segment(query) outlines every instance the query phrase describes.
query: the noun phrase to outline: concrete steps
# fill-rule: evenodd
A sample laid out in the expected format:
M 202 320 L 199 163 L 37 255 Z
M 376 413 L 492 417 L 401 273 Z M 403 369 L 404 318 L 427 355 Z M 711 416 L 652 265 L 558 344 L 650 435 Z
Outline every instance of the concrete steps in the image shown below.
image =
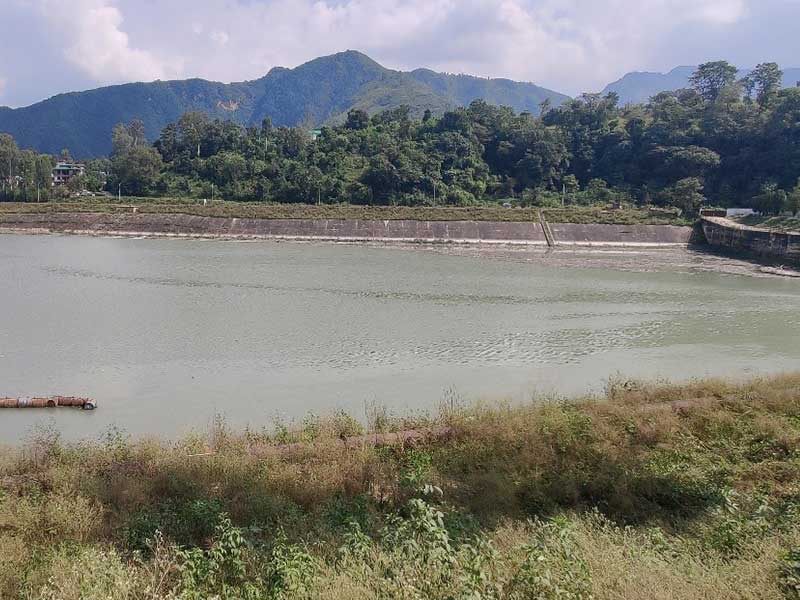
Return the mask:
M 549 224 L 545 218 L 542 210 L 540 209 L 538 212 L 539 221 L 541 225 L 545 238 L 549 247 L 553 247 L 556 245 L 555 238 Z

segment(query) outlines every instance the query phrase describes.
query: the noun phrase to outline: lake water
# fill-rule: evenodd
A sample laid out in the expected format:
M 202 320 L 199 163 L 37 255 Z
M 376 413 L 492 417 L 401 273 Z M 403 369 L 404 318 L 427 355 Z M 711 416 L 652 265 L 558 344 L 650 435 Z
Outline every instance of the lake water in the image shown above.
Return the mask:
M 216 414 L 224 414 L 231 426 L 271 426 L 275 418 L 298 419 L 310 411 L 322 415 L 341 408 L 363 418 L 366 404 L 382 404 L 395 413 L 435 408 L 448 388 L 467 400 L 505 398 L 522 401 L 535 393 L 600 391 L 610 375 L 681 379 L 705 375 L 744 375 L 800 368 L 800 281 L 717 272 L 715 258 L 676 250 L 641 253 L 545 253 L 541 250 L 498 250 L 291 243 L 0 235 L 0 396 L 79 395 L 97 398 L 100 408 L 91 414 L 68 409 L 0 411 L 0 443 L 23 440 L 37 423 L 57 427 L 66 438 L 93 438 L 114 425 L 132 434 L 172 436 L 207 427 Z

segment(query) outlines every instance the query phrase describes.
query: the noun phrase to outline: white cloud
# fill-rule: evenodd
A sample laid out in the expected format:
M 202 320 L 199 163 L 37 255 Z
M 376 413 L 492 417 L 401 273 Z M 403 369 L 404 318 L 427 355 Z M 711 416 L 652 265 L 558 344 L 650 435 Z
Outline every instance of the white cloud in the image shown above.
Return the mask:
M 693 6 L 696 17 L 709 23 L 724 25 L 734 23 L 743 17 L 746 12 L 746 5 L 744 0 L 712 0 L 705 2 L 699 2 Z
M 78 89 L 92 82 L 99 84 L 170 77 L 201 77 L 223 81 L 258 78 L 275 66 L 293 67 L 316 57 L 348 49 L 361 50 L 389 68 L 408 69 L 424 66 L 437 70 L 532 81 L 569 94 L 598 89 L 630 70 L 664 70 L 680 64 L 696 64 L 704 60 L 727 58 L 744 67 L 772 59 L 791 67 L 796 55 L 791 26 L 800 15 L 798 0 L 535 0 L 169 0 L 0 0 L 0 22 L 4 22 L 3 41 L 18 58 L 2 73 L 10 80 L 5 93 L 10 102 L 40 99 L 50 92 Z M 24 83 L 21 76 L 36 64 L 43 74 L 36 83 Z
M 151 80 L 175 74 L 180 70 L 180 61 L 160 59 L 148 51 L 131 46 L 128 34 L 122 29 L 123 13 L 108 0 L 74 0 L 67 2 L 56 0 L 37 0 L 40 10 L 49 26 L 63 37 L 63 53 L 66 60 L 76 66 L 99 83 L 136 80 Z
M 427 66 L 435 69 L 529 80 L 573 93 L 588 89 L 598 89 L 623 73 L 659 61 L 655 54 L 659 42 L 690 26 L 727 27 L 746 16 L 748 0 L 607 0 L 601 3 L 590 0 L 261 0 L 175 0 L 147 6 L 153 14 L 136 18 L 137 33 L 148 38 L 149 47 L 158 48 L 162 54 L 183 55 L 187 74 L 227 81 L 260 77 L 274 66 L 294 66 L 318 56 L 350 48 L 361 50 L 389 67 L 406 69 Z M 185 38 L 169 35 L 152 24 L 156 13 L 164 24 L 179 22 L 188 11 L 193 15 L 193 30 L 199 36 Z M 119 0 L 119 5 L 132 20 L 143 11 L 140 0 Z M 211 45 L 199 33 L 210 30 Z
M 221 47 L 227 45 L 229 40 L 229 36 L 226 32 L 222 31 L 218 31 L 214 30 L 210 35 L 211 40 L 216 44 Z

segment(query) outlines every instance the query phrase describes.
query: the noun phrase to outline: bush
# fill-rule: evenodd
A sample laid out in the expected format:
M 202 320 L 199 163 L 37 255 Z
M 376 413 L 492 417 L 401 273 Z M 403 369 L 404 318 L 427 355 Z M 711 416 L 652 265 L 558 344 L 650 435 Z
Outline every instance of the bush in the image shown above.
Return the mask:
M 781 588 L 787 598 L 795 600 L 800 598 L 800 548 L 793 548 L 784 554 L 781 559 L 781 563 L 779 567 L 779 573 Z

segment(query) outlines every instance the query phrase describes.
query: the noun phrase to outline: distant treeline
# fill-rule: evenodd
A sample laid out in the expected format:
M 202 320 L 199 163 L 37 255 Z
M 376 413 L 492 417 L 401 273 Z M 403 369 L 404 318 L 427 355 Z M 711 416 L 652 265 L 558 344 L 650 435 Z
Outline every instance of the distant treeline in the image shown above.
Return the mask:
M 258 127 L 245 127 L 192 112 L 166 127 L 152 146 L 145 138 L 142 123 L 137 121 L 114 128 L 112 157 L 89 163 L 86 184 L 96 186 L 104 179 L 96 174 L 109 173 L 107 190 L 132 195 L 160 195 L 288 202 L 467 206 L 486 202 L 506 201 L 528 206 L 614 202 L 674 206 L 692 214 L 703 204 L 753 207 L 769 214 L 800 209 L 800 88 L 781 89 L 781 71 L 775 63 L 760 64 L 746 79 L 736 81 L 736 68 L 725 61 L 702 64 L 693 75 L 690 89 L 659 93 L 646 104 L 619 106 L 616 94 L 585 94 L 556 108 L 543 104 L 541 117 L 477 101 L 438 117 L 426 113 L 422 120 L 412 120 L 407 106 L 370 116 L 361 110 L 351 110 L 345 123 L 312 132 L 297 128 L 274 127 L 268 118 Z M 0 136 L 0 172 L 19 173 L 24 182 L 11 196 L 30 200 L 37 194 L 27 182 L 45 180 L 34 153 L 17 150 L 10 136 Z

